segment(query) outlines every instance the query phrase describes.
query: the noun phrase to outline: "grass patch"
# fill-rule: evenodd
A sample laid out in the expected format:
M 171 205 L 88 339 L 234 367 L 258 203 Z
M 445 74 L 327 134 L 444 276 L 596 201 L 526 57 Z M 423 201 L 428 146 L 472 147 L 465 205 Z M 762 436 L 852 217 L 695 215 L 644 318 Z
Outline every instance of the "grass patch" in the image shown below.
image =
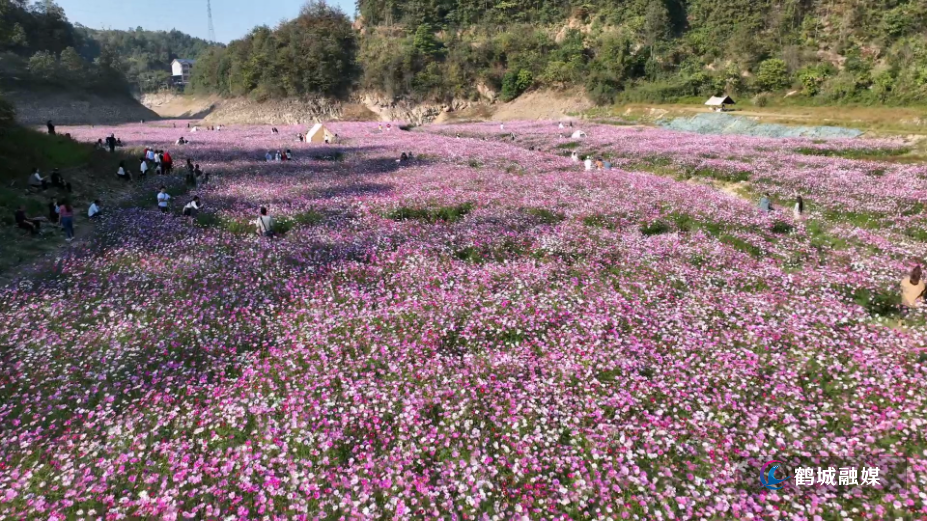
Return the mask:
M 849 247 L 849 243 L 844 239 L 833 235 L 828 232 L 824 223 L 817 220 L 810 220 L 806 222 L 805 230 L 810 239 L 811 246 L 817 249 L 829 249 L 842 250 Z
M 713 168 L 704 168 L 688 169 L 685 174 L 689 177 L 697 177 L 708 178 L 730 183 L 745 182 L 750 180 L 752 174 L 747 171 L 741 171 L 729 172 Z
M 256 233 L 256 225 L 250 220 L 239 220 L 222 217 L 217 213 L 210 213 L 202 212 L 197 215 L 196 222 L 198 226 L 210 228 L 218 228 L 233 234 L 244 235 Z M 324 220 L 324 216 L 320 213 L 313 210 L 288 216 L 275 218 L 274 230 L 275 234 L 285 234 L 299 226 L 309 226 L 317 224 Z
M 672 229 L 670 225 L 664 221 L 658 220 L 651 223 L 641 226 L 640 229 L 641 233 L 646 236 L 651 236 L 669 233 Z
M 771 227 L 771 231 L 776 234 L 786 234 L 790 233 L 795 229 L 792 225 L 784 221 L 775 221 Z
M 892 148 L 888 147 L 878 148 L 874 147 L 860 148 L 836 149 L 809 147 L 801 147 L 794 150 L 797 153 L 805 155 L 831 157 L 838 157 L 857 160 L 887 160 L 905 155 L 911 152 L 911 148 L 905 147 Z
M 748 254 L 755 258 L 759 258 L 763 256 L 763 250 L 741 238 L 730 234 L 724 234 L 719 237 L 719 241 L 733 248 Z
M 53 168 L 65 169 L 90 163 L 94 152 L 92 146 L 72 140 L 60 135 L 53 136 L 18 126 L 5 129 L 0 140 L 0 158 L 3 158 L 3 165 L 0 169 L 0 181 L 16 181 L 24 184 L 33 168 L 40 168 L 45 176 L 49 175 Z
M 610 230 L 614 230 L 618 227 L 615 221 L 607 216 L 602 214 L 594 214 L 584 217 L 582 220 L 583 224 L 590 227 L 603 228 Z
M 453 254 L 456 259 L 477 264 L 482 264 L 488 262 L 502 262 L 524 256 L 527 252 L 526 248 L 515 240 L 510 238 L 506 238 L 498 244 L 478 246 L 468 246 L 455 250 Z
M 901 309 L 901 299 L 899 294 L 896 290 L 882 289 L 874 290 L 866 288 L 856 288 L 851 295 L 852 300 L 857 304 L 866 309 L 870 315 L 882 317 L 898 315 Z
M 556 149 L 566 150 L 570 150 L 578 148 L 578 147 L 582 144 L 578 142 L 565 142 L 567 143 L 562 143 L 555 146 Z
M 299 213 L 289 216 L 282 217 L 275 220 L 274 231 L 279 234 L 285 234 L 294 228 L 301 226 L 310 226 L 318 224 L 324 221 L 324 215 L 314 210 L 307 210 L 309 211 Z M 254 231 L 254 227 L 252 224 L 252 231 Z
M 683 232 L 690 232 L 700 229 L 713 236 L 718 236 L 725 229 L 723 224 L 711 221 L 699 221 L 692 216 L 687 214 L 674 213 L 669 216 L 678 231 Z
M 529 208 L 522 210 L 527 214 L 539 220 L 542 224 L 551 225 L 557 225 L 565 219 L 565 215 L 561 213 L 552 211 L 542 208 Z
M 398 221 L 413 220 L 417 220 L 433 224 L 440 221 L 450 223 L 457 222 L 461 220 L 472 211 L 474 207 L 473 203 L 468 202 L 459 205 L 430 208 L 400 207 L 387 213 L 387 218 Z
M 911 206 L 905 209 L 901 213 L 902 215 L 908 217 L 916 215 L 923 213 L 925 206 L 921 201 L 915 201 Z
M 483 165 L 484 164 L 480 161 L 476 159 L 470 159 L 467 163 L 469 167 L 476 169 L 480 169 Z
M 881 215 L 859 212 L 850 212 L 834 210 L 827 210 L 824 215 L 828 221 L 845 222 L 854 226 L 865 229 L 877 229 L 881 227 L 880 219 L 883 217 Z
M 912 239 L 916 240 L 920 242 L 927 242 L 927 230 L 919 227 L 915 228 L 911 228 L 905 229 L 904 234 L 908 237 Z

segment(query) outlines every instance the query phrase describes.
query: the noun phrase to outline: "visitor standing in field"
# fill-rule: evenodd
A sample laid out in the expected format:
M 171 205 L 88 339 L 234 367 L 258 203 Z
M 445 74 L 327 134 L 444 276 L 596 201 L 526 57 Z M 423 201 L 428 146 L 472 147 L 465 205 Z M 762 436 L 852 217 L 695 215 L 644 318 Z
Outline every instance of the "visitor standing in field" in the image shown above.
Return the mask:
M 145 178 L 149 169 L 149 167 L 147 161 L 145 157 L 144 156 L 141 160 L 140 167 L 140 171 L 142 178 Z
M 66 235 L 66 241 L 71 242 L 74 237 L 73 221 L 74 217 L 73 212 L 73 208 L 66 199 L 59 207 L 59 213 L 61 225 Z
M 164 151 L 162 158 L 163 162 L 163 169 L 165 174 L 170 175 L 172 172 L 173 165 L 173 161 L 172 157 L 168 151 Z
M 50 223 L 54 225 L 59 223 L 59 206 L 57 198 L 52 198 L 48 205 L 48 219 Z
M 50 119 L 47 122 L 47 126 L 48 134 L 50 135 L 54 135 L 56 134 L 55 127 Z
M 795 204 L 793 209 L 793 213 L 796 220 L 801 219 L 803 216 L 805 208 L 804 207 L 804 202 L 802 196 L 797 196 Z
M 157 195 L 157 203 L 159 210 L 163 213 L 168 213 L 169 209 L 168 207 L 171 197 L 167 192 L 165 186 L 161 186 L 158 194 Z
M 589 171 L 593 170 L 593 162 L 592 160 L 588 155 L 584 161 L 584 170 Z
M 266 207 L 260 207 L 260 214 L 255 222 L 258 234 L 266 237 L 270 237 L 274 235 L 274 219 L 268 215 L 268 211 Z
M 901 296 L 902 304 L 909 308 L 913 308 L 917 307 L 924 301 L 925 293 L 927 290 L 927 285 L 922 277 L 922 268 L 917 264 L 912 270 L 909 276 L 904 278 L 901 282 Z

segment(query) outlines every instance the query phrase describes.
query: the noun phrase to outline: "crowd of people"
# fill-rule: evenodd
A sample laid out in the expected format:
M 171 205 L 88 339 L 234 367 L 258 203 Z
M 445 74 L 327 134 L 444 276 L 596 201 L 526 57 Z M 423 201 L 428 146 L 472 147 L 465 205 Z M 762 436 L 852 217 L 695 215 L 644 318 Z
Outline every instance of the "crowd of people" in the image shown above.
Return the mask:
M 283 153 L 279 149 L 275 151 L 268 151 L 264 157 L 265 161 L 269 162 L 273 161 L 277 162 L 286 161 L 290 161 L 293 159 L 293 155 L 290 149 L 286 149 Z
M 64 232 L 66 241 L 71 242 L 74 238 L 74 223 L 75 211 L 73 205 L 66 199 L 60 201 L 56 198 L 51 198 L 48 204 L 48 214 L 44 216 L 32 217 L 27 216 L 25 206 L 21 204 L 14 213 L 14 217 L 17 227 L 26 231 L 33 235 L 39 235 L 42 229 L 42 222 L 48 223 L 52 227 L 58 227 Z M 88 219 L 96 219 L 103 215 L 103 205 L 99 199 L 95 199 L 88 208 Z

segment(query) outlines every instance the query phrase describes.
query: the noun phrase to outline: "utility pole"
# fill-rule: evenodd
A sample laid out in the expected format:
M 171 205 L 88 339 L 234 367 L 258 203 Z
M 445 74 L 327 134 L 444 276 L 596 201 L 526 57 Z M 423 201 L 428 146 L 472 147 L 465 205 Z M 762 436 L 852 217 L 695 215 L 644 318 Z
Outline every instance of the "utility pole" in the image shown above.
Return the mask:
M 207 0 L 207 5 L 208 27 L 208 38 L 211 42 L 215 42 L 216 40 L 211 7 L 211 0 Z

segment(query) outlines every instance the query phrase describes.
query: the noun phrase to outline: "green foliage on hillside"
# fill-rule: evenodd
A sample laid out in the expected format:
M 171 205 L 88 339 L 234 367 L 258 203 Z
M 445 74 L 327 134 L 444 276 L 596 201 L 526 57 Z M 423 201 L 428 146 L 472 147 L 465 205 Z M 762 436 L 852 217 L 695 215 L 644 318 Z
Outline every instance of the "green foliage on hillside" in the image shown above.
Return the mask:
M 357 38 L 349 20 L 344 13 L 319 1 L 312 0 L 305 5 L 297 18 L 282 24 L 273 30 L 267 27 L 257 27 L 245 38 L 231 42 L 227 48 L 211 48 L 202 55 L 194 67 L 191 82 L 194 91 L 219 93 L 225 95 L 252 95 L 258 98 L 293 96 L 315 94 L 338 97 L 347 95 L 359 74 L 356 61 Z
M 195 59 L 213 44 L 177 31 L 146 31 L 139 28 L 128 31 L 89 29 L 69 22 L 63 9 L 53 2 L 36 2 L 31 4 L 24 0 L 0 0 L 0 81 L 5 87 L 22 89 L 40 87 L 113 93 L 127 93 L 130 87 L 140 91 L 153 91 L 166 84 L 171 75 L 170 64 L 174 58 Z
M 23 0 L 0 0 L 0 86 L 22 89 L 44 87 L 93 90 L 99 92 L 126 92 L 127 88 L 117 54 L 110 49 L 101 50 L 95 60 L 89 60 L 78 51 L 89 46 L 88 40 L 68 21 L 62 8 L 51 2 L 29 4 Z
M 396 96 L 423 98 L 477 97 L 477 84 L 493 88 L 506 100 L 521 94 L 516 78 L 531 78 L 530 87 L 584 87 L 595 102 L 633 101 L 658 102 L 725 92 L 740 95 L 796 90 L 810 103 L 914 103 L 927 101 L 927 5 L 921 0 L 628 0 L 581 1 L 577 0 L 411 0 L 358 0 L 358 12 L 365 27 L 361 42 L 362 86 Z
M 77 30 L 86 42 L 81 52 L 87 59 L 96 60 L 111 49 L 118 56 L 120 69 L 124 74 L 128 82 L 142 92 L 154 91 L 168 83 L 171 75 L 171 62 L 175 59 L 198 59 L 208 48 L 219 45 L 186 34 L 176 30 L 166 31 L 147 31 L 138 26 L 135 30 L 96 30 L 78 26 Z

